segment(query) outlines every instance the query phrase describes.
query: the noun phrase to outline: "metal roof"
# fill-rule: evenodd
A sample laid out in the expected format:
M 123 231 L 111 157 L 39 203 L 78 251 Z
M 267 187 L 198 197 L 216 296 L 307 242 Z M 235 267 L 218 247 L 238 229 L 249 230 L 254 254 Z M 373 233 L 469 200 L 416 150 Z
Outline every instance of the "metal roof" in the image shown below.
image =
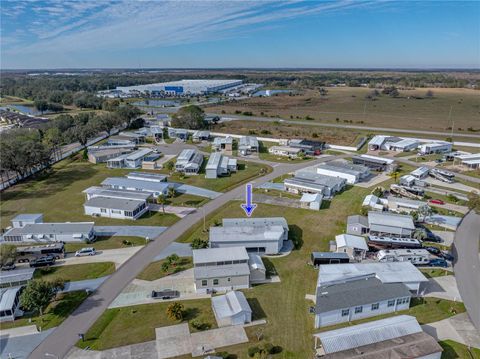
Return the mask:
M 13 222 L 22 221 L 26 221 L 33 222 L 39 219 L 42 220 L 43 220 L 43 214 L 39 213 L 40 214 L 20 214 L 14 217 L 11 221 Z
M 379 157 L 381 156 L 375 156 L 363 154 L 362 154 L 359 156 L 358 157 L 366 159 L 377 160 L 383 162 L 387 164 L 391 164 L 394 163 L 394 160 L 389 158 Z
M 386 250 L 381 250 L 378 252 L 379 256 L 383 255 L 384 256 L 388 254 L 391 254 L 395 256 L 416 255 L 421 256 L 425 256 L 430 257 L 430 256 L 429 252 L 425 249 L 390 249 Z
M 249 260 L 249 257 L 245 248 L 240 246 L 238 247 L 219 248 L 215 248 L 197 249 L 192 251 L 193 255 L 193 263 L 196 264 L 230 261 L 245 260 Z
M 368 247 L 365 238 L 358 236 L 347 234 L 340 234 L 335 237 L 337 248 L 344 247 L 350 247 L 364 250 L 368 251 Z
M 416 177 L 420 177 L 424 175 L 429 173 L 430 169 L 427 167 L 426 167 L 423 166 L 416 169 L 410 173 L 411 175 Z
M 17 269 L 10 271 L 2 271 L 0 277 L 0 285 L 3 285 L 2 286 L 6 284 L 15 283 L 26 281 L 32 279 L 35 269 L 33 268 L 20 268 L 22 269 Z
M 152 196 L 152 194 L 148 192 L 135 191 L 127 190 L 120 190 L 105 188 L 103 187 L 93 186 L 86 189 L 82 192 L 87 194 L 91 197 L 100 197 L 119 198 L 135 200 L 146 200 Z
M 125 160 L 134 161 L 138 160 L 148 155 L 153 152 L 151 149 L 146 149 L 146 148 L 144 149 L 140 149 L 129 154 L 125 158 Z
M 377 146 L 381 146 L 385 141 L 386 140 L 386 136 L 376 135 L 370 140 L 368 144 L 371 145 Z
M 165 182 L 155 182 L 142 180 L 132 179 L 120 177 L 109 177 L 104 180 L 101 184 L 104 186 L 117 186 L 129 188 L 134 188 L 139 191 L 154 192 L 164 192 L 169 186 L 169 184 Z
M 101 208 L 116 209 L 126 211 L 133 211 L 143 204 L 145 203 L 145 201 L 139 200 L 122 199 L 116 198 L 111 198 L 98 196 L 91 199 L 84 203 L 84 206 L 91 207 Z
M 221 277 L 246 276 L 250 275 L 250 269 L 248 263 L 241 263 L 239 264 L 224 265 L 210 266 L 206 266 L 194 267 L 194 276 L 196 279 L 219 278 Z
M 137 179 L 146 181 L 159 182 L 163 182 L 166 180 L 167 176 L 162 174 L 145 172 L 131 172 L 126 175 L 127 178 L 132 179 Z
M 242 292 L 238 291 L 229 291 L 224 295 L 216 296 L 211 298 L 213 310 L 218 318 L 225 318 L 233 316 L 242 312 L 246 312 L 251 313 L 252 311 L 249 305 L 245 296 Z
M 363 165 L 352 164 L 351 162 L 345 161 L 331 161 L 327 163 L 323 163 L 318 166 L 318 168 L 325 168 L 333 170 L 340 170 L 340 172 L 359 175 L 364 174 L 366 174 L 370 172 L 369 168 Z
M 375 242 L 391 243 L 402 244 L 406 244 L 410 245 L 415 244 L 421 246 L 421 242 L 418 240 L 414 238 L 395 237 L 385 236 L 374 236 L 370 235 L 369 234 L 368 239 Z
M 0 289 L 0 311 L 11 310 L 12 310 L 17 293 L 21 288 L 22 287 L 15 287 L 13 288 L 6 288 Z
M 313 258 L 326 259 L 349 259 L 349 255 L 347 253 L 343 252 L 312 252 L 312 254 Z
M 358 215 L 352 215 L 347 217 L 347 225 L 355 225 L 359 224 L 365 227 L 368 227 L 368 218 L 364 216 Z
M 271 226 L 276 225 L 281 226 L 288 231 L 288 225 L 286 219 L 283 217 L 269 217 L 267 218 L 223 218 L 222 223 L 223 227 L 247 226 Z
M 41 223 L 27 224 L 21 228 L 13 228 L 3 235 L 8 236 L 25 235 L 32 234 L 36 235 L 41 234 L 47 235 L 52 234 L 60 235 L 65 234 L 69 235 L 72 234 L 85 233 L 89 233 L 93 230 L 94 222 L 73 222 L 71 223 L 68 222 L 64 223 Z
M 346 309 L 360 305 L 366 305 L 391 299 L 411 296 L 409 289 L 402 283 L 384 283 L 376 278 L 361 278 L 363 279 L 352 280 L 347 283 L 329 284 L 317 287 L 316 296 L 316 306 L 315 310 L 317 314 L 323 313 L 335 310 Z
M 219 167 L 223 157 L 222 153 L 218 152 L 215 152 L 211 154 L 207 163 L 206 168 L 208 170 L 215 170 Z
M 277 241 L 281 240 L 284 234 L 284 230 L 282 226 L 275 225 L 259 226 L 254 226 L 242 225 L 244 226 L 228 227 L 210 227 L 209 238 L 211 242 L 239 242 L 246 243 L 252 241 Z
M 312 181 L 317 184 L 330 187 L 332 188 L 336 186 L 341 186 L 347 181 L 343 178 L 340 178 L 332 176 L 321 174 L 317 172 L 319 165 L 313 166 L 304 168 L 300 170 L 295 171 L 293 180 Z
M 239 148 L 245 148 L 258 147 L 259 145 L 258 140 L 256 137 L 250 136 L 244 136 L 240 138 L 239 143 Z
M 399 315 L 383 319 L 334 330 L 314 334 L 315 337 L 319 338 L 326 354 L 338 352 L 387 340 L 401 337 L 406 335 L 423 332 L 415 317 L 407 315 Z
M 319 275 L 317 284 L 320 285 L 335 282 L 341 282 L 364 276 L 373 275 L 379 279 L 384 283 L 396 283 L 425 282 L 429 280 L 410 262 L 390 262 L 384 263 L 375 262 L 371 263 L 354 263 L 336 264 L 320 265 L 319 271 Z
M 399 197 L 396 197 L 391 195 L 387 197 L 388 202 L 394 202 L 401 205 L 401 206 L 414 209 L 418 209 L 420 207 L 429 205 L 426 202 Z
M 229 136 L 225 136 L 227 137 L 215 137 L 213 141 L 213 144 L 217 146 L 223 144 L 233 144 L 233 138 Z
M 415 228 L 412 217 L 408 215 L 404 215 L 389 213 L 378 212 L 370 211 L 368 214 L 368 223 L 370 228 L 373 225 L 379 225 L 384 226 L 401 228 L 410 229 L 414 230 Z
M 411 139 L 403 139 L 400 141 L 396 142 L 392 144 L 393 147 L 404 148 L 416 145 L 419 145 L 419 143 L 417 140 Z
M 314 202 L 321 203 L 323 198 L 321 194 L 317 193 L 313 194 L 308 193 L 304 193 L 301 198 L 300 201 L 301 202 L 310 203 Z

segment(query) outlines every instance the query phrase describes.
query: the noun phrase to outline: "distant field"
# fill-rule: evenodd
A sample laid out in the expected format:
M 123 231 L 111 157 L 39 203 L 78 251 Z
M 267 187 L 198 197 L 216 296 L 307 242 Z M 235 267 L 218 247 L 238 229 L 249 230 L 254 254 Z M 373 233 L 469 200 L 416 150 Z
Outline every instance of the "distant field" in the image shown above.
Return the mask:
M 328 123 L 343 123 L 362 124 L 370 126 L 441 131 L 450 128 L 449 113 L 452 105 L 452 116 L 455 132 L 460 128 L 466 133 L 469 126 L 480 132 L 480 91 L 475 90 L 442 88 L 409 90 L 400 91 L 400 97 L 393 98 L 383 94 L 373 100 L 365 99 L 373 90 L 366 88 L 340 88 L 327 88 L 328 92 L 327 96 L 321 96 L 318 90 L 307 90 L 295 96 L 283 95 L 268 97 L 258 97 L 211 106 L 205 108 L 206 112 L 226 113 L 233 114 L 237 111 L 244 112 L 251 112 L 254 116 L 279 117 L 286 119 L 304 119 L 308 116 L 316 121 L 320 121 Z M 424 98 L 428 90 L 433 91 L 433 98 Z M 419 99 L 413 97 L 424 97 Z

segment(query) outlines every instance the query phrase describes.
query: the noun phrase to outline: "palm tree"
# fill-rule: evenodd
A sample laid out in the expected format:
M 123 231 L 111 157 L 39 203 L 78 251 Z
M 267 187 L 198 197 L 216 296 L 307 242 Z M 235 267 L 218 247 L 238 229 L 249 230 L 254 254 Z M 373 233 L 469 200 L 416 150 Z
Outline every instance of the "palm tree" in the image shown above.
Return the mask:
M 181 303 L 175 302 L 174 302 L 168 306 L 166 312 L 167 315 L 170 319 L 175 320 L 182 320 L 184 307 Z
M 166 199 L 164 195 L 162 194 L 158 196 L 156 200 L 157 202 L 157 204 L 161 204 L 162 206 L 162 210 L 165 215 L 165 205 L 167 200 Z
M 168 190 L 168 195 L 171 199 L 172 198 L 176 195 L 176 191 L 174 187 L 169 187 Z

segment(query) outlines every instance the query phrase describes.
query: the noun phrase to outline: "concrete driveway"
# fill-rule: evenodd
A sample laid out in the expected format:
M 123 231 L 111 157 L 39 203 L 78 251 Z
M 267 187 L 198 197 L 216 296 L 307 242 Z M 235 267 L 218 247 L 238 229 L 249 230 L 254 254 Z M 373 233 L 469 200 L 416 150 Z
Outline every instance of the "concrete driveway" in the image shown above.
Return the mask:
M 124 263 L 137 252 L 142 249 L 142 246 L 136 246 L 132 247 L 104 250 L 99 250 L 95 256 L 89 256 L 75 257 L 73 253 L 68 255 L 66 258 L 57 261 L 55 265 L 66 265 L 77 264 L 90 263 L 107 262 L 111 262 L 115 263 L 116 268 L 120 267 Z
M 219 197 L 222 193 L 198 187 L 185 184 L 172 182 L 168 182 L 174 185 L 173 186 L 177 192 L 182 193 L 204 197 L 212 199 Z
M 152 239 L 158 236 L 165 231 L 168 227 L 156 226 L 133 226 L 94 226 L 94 231 L 97 236 L 132 236 L 141 237 L 145 238 L 148 237 Z
M 457 285 L 456 280 L 454 275 L 447 275 L 445 276 L 430 278 L 425 288 L 424 296 L 429 297 L 434 297 L 454 301 L 462 301 Z
M 2 330 L 0 337 L 0 357 L 7 359 L 11 354 L 11 358 L 20 359 L 24 359 L 28 358 L 31 352 L 49 335 L 56 329 L 54 328 L 41 332 L 33 331 L 31 330 L 31 326 L 26 327 L 26 334 L 21 333 L 18 331 L 15 333 L 9 330 Z
M 436 322 L 422 325 L 422 329 L 437 340 L 453 340 L 455 341 L 471 347 L 480 348 L 480 332 L 476 330 L 469 318 L 467 313 L 462 313 L 455 316 Z

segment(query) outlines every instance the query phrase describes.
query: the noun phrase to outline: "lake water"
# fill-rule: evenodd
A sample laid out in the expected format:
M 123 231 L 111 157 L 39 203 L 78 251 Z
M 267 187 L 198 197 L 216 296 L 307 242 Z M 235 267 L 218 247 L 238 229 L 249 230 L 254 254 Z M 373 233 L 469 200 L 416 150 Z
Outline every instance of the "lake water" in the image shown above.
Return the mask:
M 138 106 L 145 107 L 143 106 L 156 107 L 172 107 L 180 105 L 180 103 L 176 101 L 168 100 L 147 100 L 149 101 L 143 100 L 145 101 L 138 101 L 133 103 L 133 105 Z
M 41 111 L 38 111 L 35 107 L 31 106 L 19 105 L 8 105 L 8 107 L 12 108 L 21 112 L 28 115 L 37 116 L 42 115 Z M 49 110 L 45 111 L 44 110 L 43 114 L 51 113 L 53 111 L 47 111 Z
M 284 89 L 286 90 L 263 90 L 255 92 L 255 93 L 252 95 L 257 97 L 260 96 L 267 96 L 267 91 L 269 91 L 269 95 L 271 96 L 276 94 L 287 93 L 291 93 L 294 91 L 292 90 Z

